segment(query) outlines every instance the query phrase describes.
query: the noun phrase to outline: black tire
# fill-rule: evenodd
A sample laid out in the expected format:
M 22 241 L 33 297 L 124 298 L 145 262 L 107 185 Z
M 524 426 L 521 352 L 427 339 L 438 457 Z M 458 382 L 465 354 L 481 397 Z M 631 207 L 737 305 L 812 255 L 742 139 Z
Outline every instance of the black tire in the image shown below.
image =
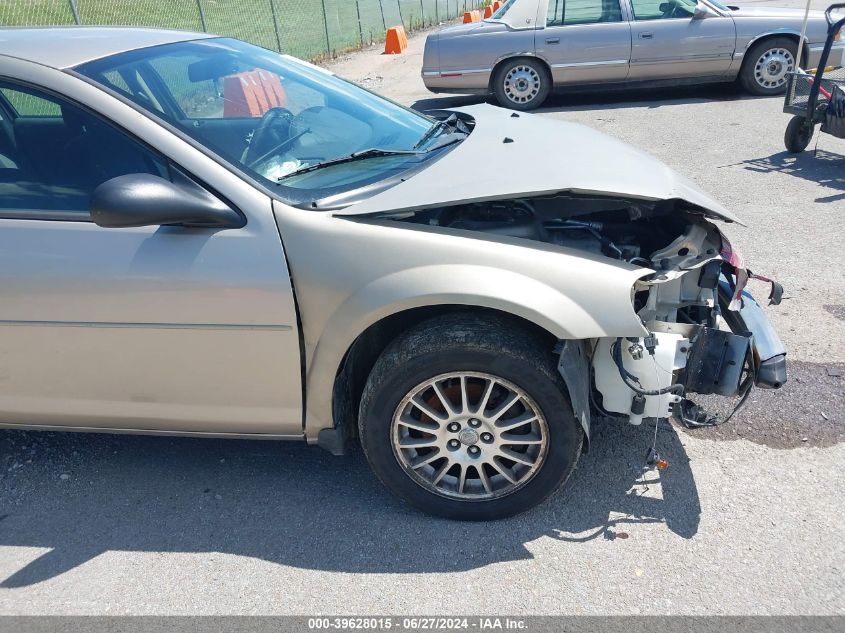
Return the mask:
M 462 314 L 434 318 L 415 327 L 393 341 L 379 357 L 368 379 L 362 395 L 359 413 L 359 432 L 365 454 L 374 472 L 386 487 L 399 497 L 422 511 L 452 519 L 467 520 L 488 520 L 505 518 L 523 512 L 542 502 L 565 482 L 573 470 L 581 451 L 584 433 L 573 413 L 550 346 L 541 343 L 518 322 L 493 316 Z M 547 440 L 542 459 L 531 476 L 519 481 L 514 490 L 492 498 L 478 499 L 455 498 L 428 488 L 403 466 L 394 448 L 394 414 L 407 395 L 424 382 L 447 372 L 483 372 L 507 381 L 527 394 L 546 422 Z
M 528 111 L 541 106 L 545 101 L 550 93 L 552 86 L 552 80 L 547 68 L 542 62 L 529 58 L 518 58 L 504 62 L 497 70 L 493 79 L 493 91 L 499 104 L 505 108 L 522 111 Z M 517 85 L 508 78 L 511 73 L 521 73 L 519 86 L 525 84 L 525 92 L 522 96 L 516 89 Z M 532 88 L 532 83 L 536 81 L 536 86 Z
M 807 125 L 807 120 L 801 116 L 794 116 L 790 121 L 786 129 L 784 137 L 784 143 L 787 150 L 791 153 L 799 153 L 804 151 L 808 146 L 812 138 L 814 129 L 812 125 Z
M 750 94 L 762 96 L 771 96 L 783 94 L 786 90 L 786 82 L 768 87 L 760 83 L 757 78 L 757 65 L 759 60 L 768 52 L 773 55 L 773 62 L 779 70 L 777 76 L 780 77 L 780 68 L 783 72 L 794 71 L 797 65 L 797 41 L 787 37 L 774 37 L 763 40 L 754 45 L 746 52 L 739 77 L 740 84 Z M 787 51 L 791 59 L 791 66 L 785 62 L 786 56 L 782 53 Z

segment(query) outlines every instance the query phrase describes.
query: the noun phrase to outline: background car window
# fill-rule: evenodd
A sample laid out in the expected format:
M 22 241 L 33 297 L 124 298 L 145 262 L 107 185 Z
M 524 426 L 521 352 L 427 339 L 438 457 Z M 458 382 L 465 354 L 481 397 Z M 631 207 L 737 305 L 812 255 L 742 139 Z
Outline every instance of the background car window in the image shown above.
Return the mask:
M 503 18 L 512 5 L 512 0 L 505 0 L 499 10 L 494 13 L 492 17 L 494 19 L 499 19 Z
M 697 2 L 694 0 L 631 0 L 632 7 L 635 20 L 676 19 L 688 19 L 693 16 Z
M 98 185 L 116 176 L 134 173 L 148 173 L 169 178 L 167 163 L 153 152 L 93 114 L 69 102 L 39 91 L 0 82 L 0 107 L 8 113 L 0 119 L 0 215 L 7 217 L 39 217 L 55 212 L 84 216 L 88 215 L 90 195 Z
M 622 21 L 621 7 L 618 0 L 549 0 L 549 5 L 547 19 L 547 26 L 590 24 Z
M 557 26 L 563 23 L 564 0 L 549 0 L 546 24 L 548 26 Z

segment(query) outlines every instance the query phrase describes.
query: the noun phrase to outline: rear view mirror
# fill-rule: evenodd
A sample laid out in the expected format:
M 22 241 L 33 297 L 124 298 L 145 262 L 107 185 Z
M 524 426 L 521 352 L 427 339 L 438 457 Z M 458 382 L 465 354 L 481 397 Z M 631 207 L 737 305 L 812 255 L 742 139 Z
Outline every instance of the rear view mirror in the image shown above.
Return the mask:
M 239 71 L 239 66 L 235 57 L 227 53 L 220 53 L 193 63 L 188 65 L 188 78 L 193 83 L 211 80 L 217 80 L 223 77 L 235 74 Z
M 217 228 L 241 228 L 246 222 L 243 216 L 186 178 L 178 184 L 150 174 L 139 173 L 119 176 L 101 184 L 93 192 L 90 205 L 90 215 L 97 225 L 108 228 L 120 228 L 165 225 Z

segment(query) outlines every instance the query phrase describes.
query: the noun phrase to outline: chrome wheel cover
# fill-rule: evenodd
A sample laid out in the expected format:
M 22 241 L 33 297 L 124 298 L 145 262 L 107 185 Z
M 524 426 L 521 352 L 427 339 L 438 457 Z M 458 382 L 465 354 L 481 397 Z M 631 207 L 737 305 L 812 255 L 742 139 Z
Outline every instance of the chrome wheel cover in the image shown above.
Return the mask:
M 535 69 L 526 65 L 519 65 L 510 69 L 504 78 L 503 85 L 504 92 L 507 98 L 511 101 L 518 104 L 525 104 L 535 99 L 541 88 L 542 79 Z
M 787 49 L 778 47 L 767 50 L 761 55 L 755 63 L 754 70 L 754 76 L 757 83 L 762 87 L 768 89 L 778 88 L 786 85 L 788 73 L 793 72 L 795 68 L 795 60 L 793 54 Z
M 391 426 L 393 451 L 404 471 L 421 486 L 439 495 L 471 501 L 496 498 L 512 493 L 522 487 L 538 472 L 546 457 L 548 445 L 548 425 L 540 410 L 526 392 L 507 380 L 483 372 L 454 372 L 439 375 L 416 386 L 402 400 L 395 411 Z

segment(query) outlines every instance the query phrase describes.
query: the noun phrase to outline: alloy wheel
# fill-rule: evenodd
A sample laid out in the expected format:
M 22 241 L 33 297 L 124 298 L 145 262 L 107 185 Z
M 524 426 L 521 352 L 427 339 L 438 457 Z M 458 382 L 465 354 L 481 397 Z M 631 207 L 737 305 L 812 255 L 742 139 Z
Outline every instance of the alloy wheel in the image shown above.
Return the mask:
M 482 500 L 504 496 L 522 487 L 537 473 L 545 458 L 548 445 L 548 425 L 538 407 L 526 392 L 508 381 L 494 375 L 480 372 L 457 372 L 439 375 L 414 387 L 399 403 L 392 421 L 392 439 L 394 454 L 406 473 L 420 485 L 438 494 L 463 500 Z

